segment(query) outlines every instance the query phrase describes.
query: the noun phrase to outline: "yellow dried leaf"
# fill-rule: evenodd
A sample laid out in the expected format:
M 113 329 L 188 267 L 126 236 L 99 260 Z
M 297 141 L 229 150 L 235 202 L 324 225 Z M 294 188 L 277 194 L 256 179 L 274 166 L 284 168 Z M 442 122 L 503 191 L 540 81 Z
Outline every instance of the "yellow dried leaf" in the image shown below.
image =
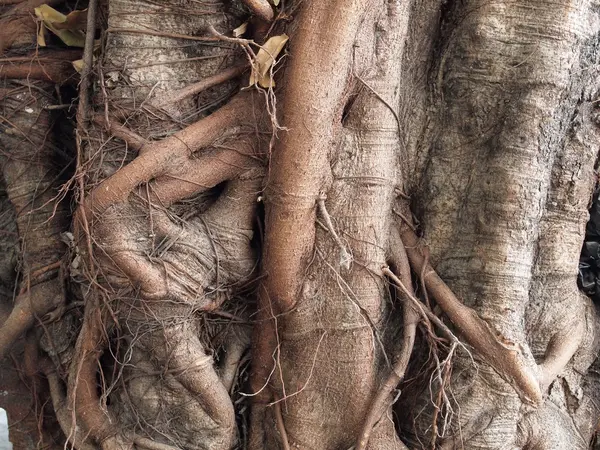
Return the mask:
M 242 36 L 247 31 L 248 23 L 249 22 L 245 22 L 233 30 L 233 36 L 237 38 L 238 37 Z
M 265 75 L 259 75 L 259 77 L 256 81 L 260 87 L 264 88 L 271 88 L 275 87 L 275 82 L 270 75 L 270 73 L 269 73 Z
M 72 61 L 72 65 L 77 72 L 80 73 L 82 72 L 84 66 L 84 62 L 83 59 L 79 59 L 79 60 Z
M 280 2 L 280 0 L 272 0 L 272 4 L 275 6 L 278 6 Z
M 35 12 L 37 17 L 43 21 L 52 23 L 59 22 L 63 22 L 67 19 L 65 15 L 57 11 L 53 8 L 46 4 L 43 4 L 35 8 Z
M 37 37 L 37 42 L 38 46 L 42 47 L 46 47 L 45 34 L 45 27 L 43 23 L 39 23 Z
M 251 86 L 257 83 L 262 87 L 266 88 L 275 86 L 270 74 L 270 70 L 275 61 L 275 60 L 285 45 L 289 38 L 286 34 L 279 35 L 271 37 L 260 49 L 255 58 L 250 79 L 250 84 Z
M 57 11 L 51 7 L 45 4 L 35 8 L 35 15 L 42 21 L 46 28 L 56 35 L 68 46 L 80 47 L 84 47 L 85 41 L 85 34 L 82 30 L 68 28 L 80 26 L 81 15 L 77 14 L 72 17 L 70 25 L 67 21 L 67 16 Z

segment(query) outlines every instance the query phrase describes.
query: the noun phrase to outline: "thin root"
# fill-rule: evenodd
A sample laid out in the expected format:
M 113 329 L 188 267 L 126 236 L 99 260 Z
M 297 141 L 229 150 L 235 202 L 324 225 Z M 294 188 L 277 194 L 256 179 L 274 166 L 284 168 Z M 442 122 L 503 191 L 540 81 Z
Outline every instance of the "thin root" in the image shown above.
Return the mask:
M 513 385 L 524 401 L 538 405 L 542 400 L 542 394 L 539 382 L 532 366 L 528 363 L 523 354 L 517 347 L 510 347 L 505 343 L 501 341 L 502 337 L 497 337 L 487 324 L 480 318 L 474 310 L 462 304 L 452 291 L 426 262 L 425 258 L 420 250 L 418 237 L 410 230 L 405 230 L 402 234 L 402 239 L 405 244 L 411 266 L 416 273 L 422 273 L 424 264 L 426 267 L 425 274 L 423 278 L 427 289 L 433 296 L 442 309 L 464 336 L 467 342 L 479 353 L 482 358 Z

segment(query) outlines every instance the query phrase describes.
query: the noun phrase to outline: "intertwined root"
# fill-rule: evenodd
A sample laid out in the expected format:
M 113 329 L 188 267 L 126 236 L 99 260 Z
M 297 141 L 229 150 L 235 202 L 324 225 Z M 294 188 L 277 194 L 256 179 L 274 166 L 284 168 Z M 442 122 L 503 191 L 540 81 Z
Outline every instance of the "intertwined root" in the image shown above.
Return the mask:
M 15 211 L 18 235 L 20 239 L 20 255 L 19 268 L 22 274 L 11 313 L 0 329 L 0 358 L 4 357 L 17 339 L 36 322 L 59 319 L 66 306 L 65 289 L 65 272 L 62 261 L 66 249 L 61 239 L 61 234 L 68 226 L 68 213 L 66 203 L 59 194 L 59 187 L 66 167 L 60 165 L 67 152 L 65 148 L 57 147 L 52 132 L 55 119 L 47 108 L 55 102 L 52 87 L 46 83 L 39 83 L 34 90 L 16 83 L 8 83 L 6 89 L 0 89 L 0 97 L 3 104 L 4 117 L 0 123 L 0 146 L 2 150 L 0 160 L 7 195 Z
M 237 437 L 233 409 L 229 393 L 238 364 L 247 343 L 240 332 L 225 341 L 233 353 L 220 374 L 201 337 L 211 335 L 199 326 L 201 313 L 218 309 L 226 302 L 230 302 L 255 272 L 256 256 L 252 246 L 256 200 L 262 181 L 262 169 L 250 167 L 242 176 L 228 182 L 216 200 L 196 215 L 185 218 L 177 217 L 160 205 L 137 197 L 105 209 L 102 219 L 87 222 L 94 246 L 94 262 L 99 269 L 96 280 L 102 287 L 92 287 L 99 296 L 86 304 L 86 315 L 69 378 L 69 396 L 76 399 L 76 417 L 95 440 L 110 448 L 119 448 L 122 442 L 137 438 L 130 429 L 137 421 L 153 425 L 143 432 L 183 448 L 230 448 Z M 103 406 L 94 387 L 98 360 L 110 345 L 105 325 L 107 321 L 120 329 L 126 343 L 115 357 L 125 357 L 135 363 L 130 367 L 126 365 L 123 381 L 126 385 L 127 400 L 124 414 L 115 415 L 108 406 Z M 170 425 L 168 417 L 182 407 L 186 412 L 188 420 L 179 427 Z M 116 386 L 121 375 L 106 381 Z

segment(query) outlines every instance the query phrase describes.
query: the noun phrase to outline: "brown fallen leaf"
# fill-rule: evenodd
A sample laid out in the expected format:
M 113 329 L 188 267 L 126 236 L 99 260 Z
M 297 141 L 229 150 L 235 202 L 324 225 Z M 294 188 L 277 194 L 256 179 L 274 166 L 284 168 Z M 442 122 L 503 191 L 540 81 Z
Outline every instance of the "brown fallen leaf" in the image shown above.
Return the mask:
M 286 34 L 281 34 L 283 35 L 274 36 L 268 39 L 266 43 L 261 47 L 255 58 L 250 79 L 250 86 L 257 84 L 264 88 L 269 88 L 274 86 L 274 82 L 272 78 L 270 69 L 274 63 L 276 58 L 284 47 L 289 38 Z
M 85 33 L 81 28 L 81 22 L 84 15 L 82 11 L 79 11 L 78 14 L 74 14 L 76 11 L 70 14 L 71 18 L 68 23 L 67 16 L 57 11 L 53 8 L 45 4 L 35 8 L 35 14 L 41 21 L 44 27 L 60 38 L 66 45 L 74 47 L 84 47 L 85 41 Z M 38 33 L 38 44 L 45 47 L 45 41 L 42 30 L 42 38 L 40 38 L 40 33 Z

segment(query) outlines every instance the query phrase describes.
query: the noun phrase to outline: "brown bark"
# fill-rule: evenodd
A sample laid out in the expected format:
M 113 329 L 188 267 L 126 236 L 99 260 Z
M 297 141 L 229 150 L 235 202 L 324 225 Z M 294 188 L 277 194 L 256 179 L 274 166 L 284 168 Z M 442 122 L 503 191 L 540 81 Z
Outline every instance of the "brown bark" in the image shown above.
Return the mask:
M 4 303 L 0 333 L 0 354 L 19 354 L 21 336 L 29 329 L 23 356 L 35 389 L 30 398 L 50 401 L 63 435 L 49 436 L 44 418 L 39 433 L 50 444 L 67 441 L 79 449 L 227 449 L 588 448 L 598 422 L 598 316 L 594 305 L 576 289 L 577 266 L 599 152 L 597 123 L 598 9 L 594 2 L 498 1 L 433 2 L 386 0 L 271 2 L 260 0 L 218 2 L 111 0 L 101 5 L 95 25 L 103 31 L 102 46 L 79 86 L 75 174 L 61 192 L 74 191 L 73 213 L 55 199 L 64 171 L 56 163 L 61 145 L 49 103 L 65 92 L 47 82 L 70 83 L 70 50 L 28 54 L 24 49 L 32 43 L 31 2 L 4 2 L 0 38 L 0 75 L 19 79 L 3 84 L 2 163 L 6 194 L 15 212 L 12 236 L 19 239 L 21 256 L 18 281 L 8 254 L 0 258 L 0 295 Z M 274 87 L 247 86 L 264 64 L 260 43 L 285 32 L 290 41 L 266 76 L 274 76 Z M 91 62 L 95 28 L 90 28 L 84 56 Z M 15 376 L 1 376 L 0 383 L 18 389 Z M 28 31 L 12 36 L 12 28 L 24 22 Z M 243 38 L 231 34 L 247 21 Z

